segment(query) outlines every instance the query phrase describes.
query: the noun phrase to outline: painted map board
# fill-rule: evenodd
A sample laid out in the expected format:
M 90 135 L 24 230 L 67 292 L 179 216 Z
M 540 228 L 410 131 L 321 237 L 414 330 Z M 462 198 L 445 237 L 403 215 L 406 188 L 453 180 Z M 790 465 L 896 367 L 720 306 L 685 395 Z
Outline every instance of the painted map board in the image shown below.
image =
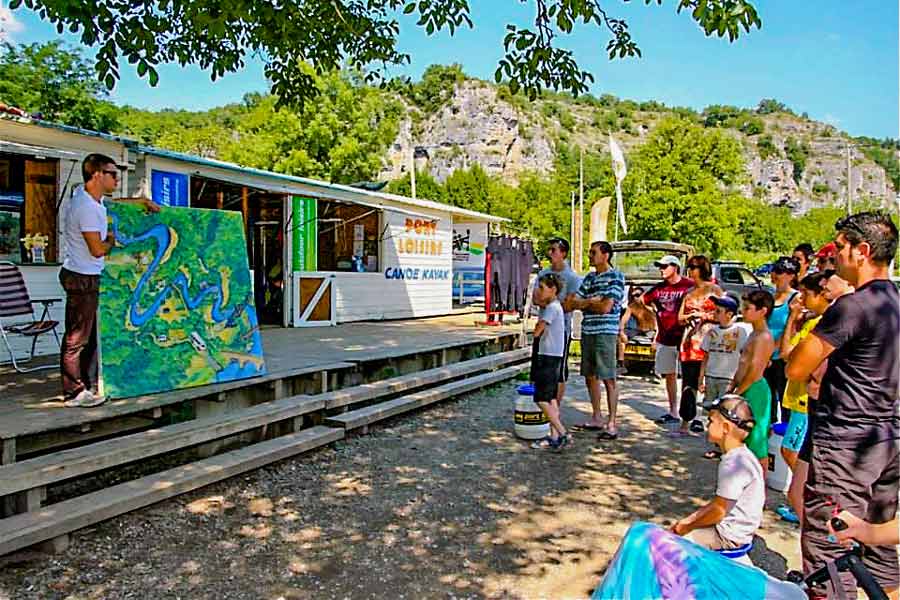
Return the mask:
M 242 217 L 239 212 L 188 208 L 164 208 L 157 214 L 149 214 L 140 206 L 110 202 L 108 209 L 110 225 L 116 236 L 117 246 L 107 258 L 101 281 L 100 310 L 100 361 L 103 392 L 113 397 L 127 397 L 251 377 L 265 374 L 262 346 L 254 304 Z

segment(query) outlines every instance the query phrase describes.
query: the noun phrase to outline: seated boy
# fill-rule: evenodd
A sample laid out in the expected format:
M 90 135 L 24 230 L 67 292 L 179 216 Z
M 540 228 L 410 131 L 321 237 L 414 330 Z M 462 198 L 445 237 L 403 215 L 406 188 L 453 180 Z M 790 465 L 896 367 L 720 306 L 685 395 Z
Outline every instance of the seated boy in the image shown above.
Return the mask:
M 755 425 L 753 414 L 747 401 L 736 395 L 724 395 L 711 408 L 707 439 L 719 446 L 723 453 L 718 468 L 716 495 L 712 500 L 689 516 L 676 522 L 670 529 L 675 533 L 711 550 L 734 550 L 752 542 L 754 533 L 761 524 L 765 499 L 764 473 L 760 463 L 744 442 Z M 744 554 L 734 559 L 746 564 L 753 565 L 748 556 Z
M 531 373 L 531 379 L 534 385 L 534 401 L 543 411 L 550 423 L 550 436 L 531 445 L 534 449 L 549 448 L 559 451 L 570 443 L 566 428 L 561 422 L 557 389 L 565 353 L 565 322 L 563 309 L 558 299 L 558 295 L 562 285 L 560 277 L 552 272 L 541 275 L 534 293 L 535 302 L 541 307 L 539 321 L 534 331 L 534 336 L 537 341 L 533 350 Z

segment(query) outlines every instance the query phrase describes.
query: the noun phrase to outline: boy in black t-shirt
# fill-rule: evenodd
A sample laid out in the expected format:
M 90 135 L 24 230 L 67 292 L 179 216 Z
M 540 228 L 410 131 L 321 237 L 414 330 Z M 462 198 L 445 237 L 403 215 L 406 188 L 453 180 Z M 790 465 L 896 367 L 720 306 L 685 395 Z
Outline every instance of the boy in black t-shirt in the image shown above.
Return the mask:
M 897 252 L 898 230 L 887 215 L 879 212 L 867 212 L 850 216 L 836 223 L 837 274 L 857 290 L 836 300 L 812 332 L 792 352 L 786 371 L 790 380 L 803 381 L 827 358 L 828 363 L 815 410 L 815 429 L 805 496 L 801 545 L 806 573 L 823 566 L 846 551 L 828 538 L 827 520 L 844 508 L 876 525 L 895 519 L 900 488 L 900 462 L 897 455 L 900 444 L 900 423 L 898 417 L 900 310 L 897 290 L 888 278 L 890 262 Z M 898 589 L 900 574 L 895 546 L 868 546 L 863 562 L 879 584 L 889 592 Z M 855 598 L 856 582 L 849 574 L 841 579 L 847 594 Z M 815 591 L 835 595 L 833 589 Z

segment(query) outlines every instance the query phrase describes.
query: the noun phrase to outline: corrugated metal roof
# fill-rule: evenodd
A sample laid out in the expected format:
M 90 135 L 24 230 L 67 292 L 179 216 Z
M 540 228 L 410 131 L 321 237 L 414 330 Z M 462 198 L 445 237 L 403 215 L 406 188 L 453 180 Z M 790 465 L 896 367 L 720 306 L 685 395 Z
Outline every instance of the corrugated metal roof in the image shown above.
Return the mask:
M 76 134 L 94 137 L 122 144 L 130 150 L 172 160 L 213 168 L 233 171 L 276 180 L 281 182 L 298 184 L 328 190 L 336 190 L 361 196 L 379 199 L 406 205 L 445 212 L 472 220 L 498 223 L 510 221 L 508 219 L 425 199 L 413 198 L 392 194 L 361 189 L 350 186 L 290 175 L 272 172 L 217 160 L 172 151 L 141 144 L 134 140 L 123 137 L 45 121 L 31 120 L 32 124 Z

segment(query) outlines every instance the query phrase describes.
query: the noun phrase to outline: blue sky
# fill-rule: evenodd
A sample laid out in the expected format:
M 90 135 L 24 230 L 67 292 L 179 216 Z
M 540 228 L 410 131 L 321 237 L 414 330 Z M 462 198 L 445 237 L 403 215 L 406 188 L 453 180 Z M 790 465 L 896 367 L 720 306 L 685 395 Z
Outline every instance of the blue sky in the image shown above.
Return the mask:
M 625 17 L 643 52 L 643 58 L 609 61 L 604 50 L 608 36 L 594 28 L 582 26 L 562 42 L 595 77 L 594 94 L 610 93 L 625 98 L 701 108 L 711 104 L 756 105 L 761 98 L 774 97 L 796 110 L 856 135 L 897 138 L 898 134 L 898 4 L 893 0 L 756 0 L 764 26 L 733 43 L 705 36 L 688 14 L 675 14 L 676 0 L 665 0 L 662 7 L 636 0 L 629 3 L 607 0 L 604 4 L 614 16 Z M 501 54 L 505 23 L 529 24 L 533 3 L 520 4 L 519 0 L 470 0 L 475 29 L 459 31 L 453 38 L 444 33 L 428 37 L 409 19 L 401 19 L 400 49 L 413 57 L 410 65 L 392 70 L 417 78 L 429 64 L 458 62 L 469 75 L 491 80 Z M 148 108 L 171 107 L 201 109 L 239 100 L 245 92 L 266 90 L 261 62 L 251 59 L 246 69 L 214 83 L 200 69 L 167 66 L 160 69 L 161 83 L 155 89 L 126 69 L 113 97 L 115 101 Z M 58 38 L 54 29 L 23 8 L 12 13 L 14 23 L 6 22 L 7 36 L 18 42 L 44 41 Z M 68 37 L 76 46 L 78 38 Z

